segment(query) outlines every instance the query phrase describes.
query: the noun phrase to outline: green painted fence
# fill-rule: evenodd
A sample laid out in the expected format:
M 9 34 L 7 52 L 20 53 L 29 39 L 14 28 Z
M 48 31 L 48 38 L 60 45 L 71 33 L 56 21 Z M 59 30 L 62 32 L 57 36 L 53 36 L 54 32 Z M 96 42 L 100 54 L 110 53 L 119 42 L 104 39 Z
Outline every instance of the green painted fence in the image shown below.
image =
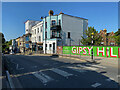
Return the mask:
M 90 46 L 63 46 L 63 54 L 79 55 L 90 56 L 91 56 L 92 49 L 93 47 L 93 50 L 94 56 L 103 57 L 119 58 L 120 58 L 120 47 L 116 46 L 92 46 L 94 47 Z

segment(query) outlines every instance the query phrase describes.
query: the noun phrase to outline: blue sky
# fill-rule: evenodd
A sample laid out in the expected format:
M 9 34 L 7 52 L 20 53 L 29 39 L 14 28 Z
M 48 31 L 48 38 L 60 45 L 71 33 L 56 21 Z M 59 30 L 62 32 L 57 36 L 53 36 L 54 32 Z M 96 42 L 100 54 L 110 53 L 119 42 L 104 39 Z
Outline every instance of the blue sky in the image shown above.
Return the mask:
M 48 12 L 50 9 L 54 11 L 54 14 L 58 14 L 62 11 L 63 13 L 75 16 L 86 18 L 88 19 L 88 26 L 94 26 L 94 27 L 97 31 L 101 31 L 99 30 L 106 28 L 108 31 L 109 32 L 113 31 L 116 32 L 118 28 L 118 3 L 116 2 L 95 2 L 77 2 L 73 3 L 67 2 L 31 2 L 3 2 L 2 5 L 2 32 L 4 33 L 6 41 L 7 40 L 8 40 L 16 38 L 23 35 L 25 33 L 24 22 L 29 19 L 32 20 L 40 20 L 40 17 L 43 16 L 48 16 Z

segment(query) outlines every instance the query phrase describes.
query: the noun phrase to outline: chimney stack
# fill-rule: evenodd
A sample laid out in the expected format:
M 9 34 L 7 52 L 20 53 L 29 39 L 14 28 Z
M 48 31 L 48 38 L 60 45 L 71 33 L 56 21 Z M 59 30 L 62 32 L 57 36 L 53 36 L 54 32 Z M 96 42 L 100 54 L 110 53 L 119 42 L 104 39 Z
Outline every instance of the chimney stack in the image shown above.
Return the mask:
M 107 32 L 106 28 L 105 30 L 104 28 L 104 32 Z
M 62 10 L 59 14 L 59 15 L 61 14 L 65 14 L 63 13 L 62 12 Z
M 54 14 L 53 10 L 49 10 L 49 16 L 52 16 Z

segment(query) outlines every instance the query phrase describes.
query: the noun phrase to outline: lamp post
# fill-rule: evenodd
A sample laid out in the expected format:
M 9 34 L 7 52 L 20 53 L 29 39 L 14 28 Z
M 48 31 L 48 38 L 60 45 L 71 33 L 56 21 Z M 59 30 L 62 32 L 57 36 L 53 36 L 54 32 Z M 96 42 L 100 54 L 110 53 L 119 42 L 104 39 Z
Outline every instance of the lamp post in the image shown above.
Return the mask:
M 93 45 L 94 41 L 93 43 L 93 37 L 94 33 L 92 33 L 92 57 L 91 58 L 94 63 L 93 54 Z

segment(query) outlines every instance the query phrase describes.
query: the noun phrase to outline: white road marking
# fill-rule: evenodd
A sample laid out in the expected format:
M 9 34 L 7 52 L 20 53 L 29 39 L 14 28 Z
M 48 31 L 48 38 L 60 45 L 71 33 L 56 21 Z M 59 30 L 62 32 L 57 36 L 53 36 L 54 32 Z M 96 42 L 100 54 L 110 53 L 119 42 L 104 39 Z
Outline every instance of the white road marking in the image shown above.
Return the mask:
M 38 73 L 33 73 L 33 75 L 39 79 L 43 84 L 45 84 L 50 81 L 55 80 L 41 72 L 36 72 Z
M 25 68 L 18 68 L 19 66 L 19 64 L 16 65 L 16 70 L 23 70 Z
M 118 79 L 120 76 L 120 75 L 117 75 Z
M 76 65 L 82 67 L 86 69 L 93 70 L 93 71 L 98 70 L 98 68 L 86 66 L 80 65 Z
M 113 78 L 108 78 L 110 79 L 106 79 L 106 81 L 111 81 L 115 79 Z
M 16 70 L 18 70 L 18 63 L 16 66 Z
M 81 73 L 86 72 L 88 71 L 75 67 L 66 67 L 72 69 L 73 70 Z
M 45 64 L 42 66 L 47 66 L 49 64 Z
M 55 68 L 54 68 L 50 70 L 56 73 L 65 77 L 72 76 L 74 74 L 69 73 L 59 69 Z
M 98 65 L 96 65 L 86 64 L 88 65 L 100 68 L 106 68 L 106 67 Z
M 90 85 L 95 88 L 103 84 L 98 83 L 94 83 L 96 84 Z
M 33 66 L 32 68 L 37 68 L 37 66 Z

